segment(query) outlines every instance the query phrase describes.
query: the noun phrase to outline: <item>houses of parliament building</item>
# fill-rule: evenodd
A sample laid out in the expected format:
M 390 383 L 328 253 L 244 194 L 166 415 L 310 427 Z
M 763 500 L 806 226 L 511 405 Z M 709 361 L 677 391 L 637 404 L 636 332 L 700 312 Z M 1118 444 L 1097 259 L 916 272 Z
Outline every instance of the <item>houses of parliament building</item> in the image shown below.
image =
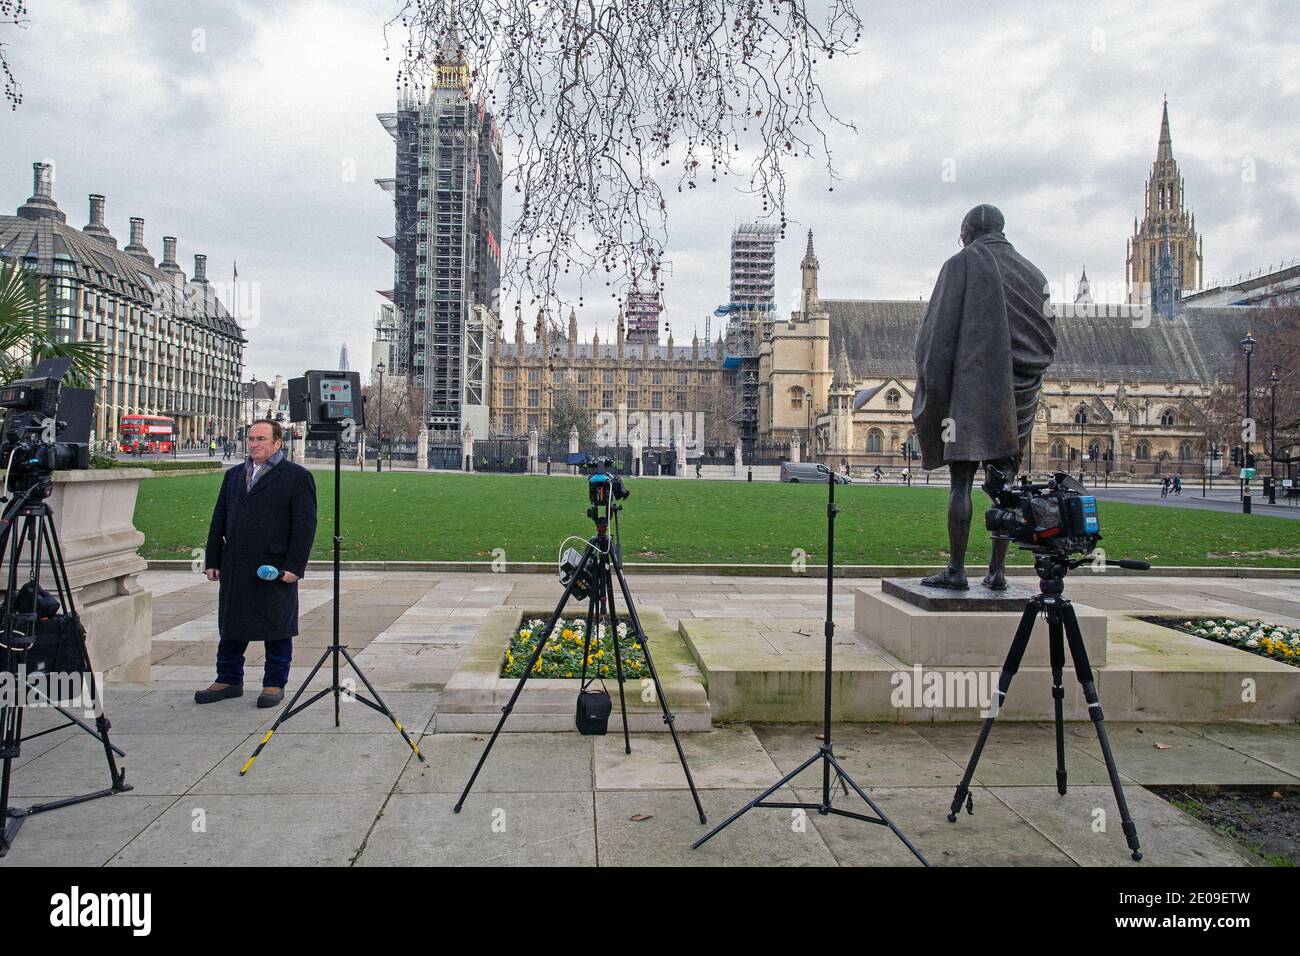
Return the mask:
M 682 346 L 627 342 L 621 313 L 616 342 L 577 344 L 576 318 L 570 317 L 568 337 L 556 344 L 540 315 L 531 342 L 525 341 L 523 320 L 517 320 L 513 344 L 497 339 L 492 368 L 493 425 L 517 434 L 546 426 L 547 383 L 572 382 L 592 414 L 616 408 L 694 411 L 704 406 L 710 388 L 739 388 L 734 367 L 752 368 L 756 382 L 752 437 L 766 446 L 798 442 L 802 457 L 858 467 L 904 465 L 916 447 L 910 409 L 915 386 L 914 344 L 926 301 L 836 299 L 825 295 L 811 231 L 801 265 L 801 307 L 784 319 L 771 312 L 756 315 L 745 364 L 735 361 L 734 319 L 726 341 Z M 1044 384 L 1025 465 L 1033 471 L 1094 469 L 1143 474 L 1165 471 L 1199 474 L 1210 453 L 1206 414 L 1215 383 L 1233 378 L 1254 305 L 1267 301 L 1258 291 L 1298 285 L 1292 270 L 1239 285 L 1203 291 L 1203 247 L 1174 156 L 1166 103 L 1139 219 L 1126 245 L 1127 302 L 1093 303 L 1085 272 L 1070 302 L 1054 302 L 1059 349 Z M 867 402 L 854 411 L 853 396 L 867 390 Z

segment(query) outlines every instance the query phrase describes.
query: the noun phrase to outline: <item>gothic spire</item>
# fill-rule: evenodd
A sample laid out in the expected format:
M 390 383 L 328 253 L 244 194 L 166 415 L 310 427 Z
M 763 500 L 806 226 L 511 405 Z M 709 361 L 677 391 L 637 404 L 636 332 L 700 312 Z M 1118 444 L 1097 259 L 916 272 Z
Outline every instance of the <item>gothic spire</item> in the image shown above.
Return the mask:
M 1169 125 L 1168 105 L 1166 96 L 1163 105 L 1162 117 L 1158 145 L 1157 162 L 1172 160 L 1172 144 Z
M 801 264 L 801 268 L 819 268 L 819 263 L 814 250 L 813 239 L 813 232 L 809 228 L 805 254 Z
M 837 389 L 841 388 L 852 389 L 855 383 L 845 343 L 842 339 L 840 346 L 831 387 Z

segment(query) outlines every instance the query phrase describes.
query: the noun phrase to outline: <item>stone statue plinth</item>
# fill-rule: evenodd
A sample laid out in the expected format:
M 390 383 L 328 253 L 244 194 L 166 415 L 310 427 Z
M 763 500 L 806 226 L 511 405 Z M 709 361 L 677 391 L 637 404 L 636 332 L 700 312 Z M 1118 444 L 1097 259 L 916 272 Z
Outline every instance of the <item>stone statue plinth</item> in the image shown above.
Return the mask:
M 976 582 L 964 591 L 923 586 L 919 579 L 891 578 L 882 580 L 881 588 L 855 588 L 855 630 L 905 663 L 936 667 L 971 667 L 1000 669 L 1009 649 L 1026 603 L 1037 592 L 1037 588 L 1011 582 L 1005 591 L 993 591 Z M 1096 668 L 1106 665 L 1106 617 L 1103 612 L 1075 603 L 1075 609 L 1091 665 Z M 1039 616 L 1022 662 L 1025 667 L 1050 667 L 1046 622 Z M 1070 658 L 1066 647 L 1067 671 Z

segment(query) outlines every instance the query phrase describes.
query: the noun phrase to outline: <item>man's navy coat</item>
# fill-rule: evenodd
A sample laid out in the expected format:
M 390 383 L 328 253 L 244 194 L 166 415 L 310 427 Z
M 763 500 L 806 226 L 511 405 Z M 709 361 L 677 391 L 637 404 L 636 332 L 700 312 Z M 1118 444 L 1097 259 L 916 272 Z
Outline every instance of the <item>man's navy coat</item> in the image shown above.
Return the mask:
M 250 491 L 246 491 L 245 464 L 240 464 L 226 471 L 211 523 L 206 550 L 205 567 L 220 569 L 218 629 L 222 638 L 239 641 L 281 640 L 298 634 L 298 585 L 279 580 L 265 581 L 256 576 L 257 567 L 268 564 L 304 577 L 316 530 L 317 509 L 314 479 L 308 470 L 286 459 L 263 472 Z

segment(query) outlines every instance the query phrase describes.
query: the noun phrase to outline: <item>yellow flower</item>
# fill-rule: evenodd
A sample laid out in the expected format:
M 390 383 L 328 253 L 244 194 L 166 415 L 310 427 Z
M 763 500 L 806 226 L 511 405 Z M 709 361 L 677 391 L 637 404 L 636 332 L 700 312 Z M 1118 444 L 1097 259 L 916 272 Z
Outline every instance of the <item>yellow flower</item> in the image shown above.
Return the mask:
M 565 628 L 562 632 L 562 636 L 565 638 L 570 638 L 574 636 L 574 632 L 569 628 Z

